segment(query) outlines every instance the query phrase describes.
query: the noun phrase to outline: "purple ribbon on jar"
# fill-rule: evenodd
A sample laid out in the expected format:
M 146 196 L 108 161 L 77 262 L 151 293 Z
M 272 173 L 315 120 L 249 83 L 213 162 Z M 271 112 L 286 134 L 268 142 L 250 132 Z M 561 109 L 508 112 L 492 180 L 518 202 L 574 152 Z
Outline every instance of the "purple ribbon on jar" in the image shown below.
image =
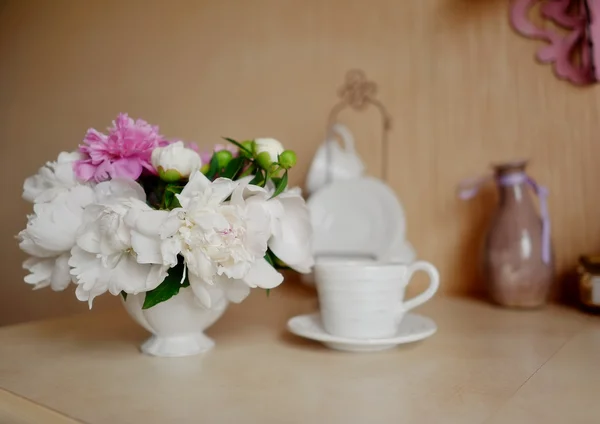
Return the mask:
M 495 179 L 500 186 L 511 186 L 525 183 L 531 187 L 539 199 L 540 212 L 542 223 L 542 259 L 545 264 L 550 264 L 551 248 L 551 242 L 550 237 L 551 227 L 547 205 L 548 189 L 538 184 L 530 177 L 526 173 L 518 172 L 495 177 L 491 175 L 469 180 L 465 180 L 459 185 L 458 194 L 462 200 L 468 200 L 476 196 L 484 184 Z

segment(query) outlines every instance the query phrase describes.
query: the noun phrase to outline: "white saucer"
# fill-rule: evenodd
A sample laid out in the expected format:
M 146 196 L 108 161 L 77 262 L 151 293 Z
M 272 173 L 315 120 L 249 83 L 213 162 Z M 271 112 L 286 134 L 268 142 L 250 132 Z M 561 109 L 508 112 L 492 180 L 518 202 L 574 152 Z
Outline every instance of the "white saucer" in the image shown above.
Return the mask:
M 362 256 L 377 259 L 388 256 L 396 244 L 402 245 L 405 239 L 406 227 L 404 210 L 392 189 L 382 181 L 373 177 L 362 177 L 354 179 L 334 181 L 314 193 L 307 201 L 307 206 L 310 212 L 313 234 L 312 247 L 314 256 Z
M 321 342 L 328 347 L 337 350 L 353 352 L 370 352 L 379 351 L 392 348 L 399 345 L 418 341 L 429 337 L 437 331 L 437 327 L 432 319 L 413 313 L 407 313 L 401 323 L 396 334 L 392 337 L 383 339 L 353 339 L 334 336 L 326 332 L 323 328 L 321 321 L 320 313 L 314 313 L 315 314 L 302 315 L 291 318 L 287 324 L 288 330 L 296 335 Z

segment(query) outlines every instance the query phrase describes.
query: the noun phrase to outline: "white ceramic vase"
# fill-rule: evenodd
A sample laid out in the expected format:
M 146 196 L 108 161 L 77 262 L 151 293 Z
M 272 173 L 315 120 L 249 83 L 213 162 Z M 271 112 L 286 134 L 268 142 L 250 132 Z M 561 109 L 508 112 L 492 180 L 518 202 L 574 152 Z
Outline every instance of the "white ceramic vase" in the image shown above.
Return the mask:
M 214 341 L 205 335 L 204 331 L 218 320 L 224 313 L 228 305 L 228 301 L 222 294 L 215 296 L 212 307 L 208 309 L 203 307 L 196 299 L 190 287 L 181 289 L 177 295 L 148 309 L 143 310 L 142 307 L 146 294 L 128 295 L 126 301 L 123 301 L 126 310 L 133 319 L 153 335 L 140 346 L 142 352 L 149 355 L 165 357 L 177 357 L 193 355 L 207 351 L 214 346 Z

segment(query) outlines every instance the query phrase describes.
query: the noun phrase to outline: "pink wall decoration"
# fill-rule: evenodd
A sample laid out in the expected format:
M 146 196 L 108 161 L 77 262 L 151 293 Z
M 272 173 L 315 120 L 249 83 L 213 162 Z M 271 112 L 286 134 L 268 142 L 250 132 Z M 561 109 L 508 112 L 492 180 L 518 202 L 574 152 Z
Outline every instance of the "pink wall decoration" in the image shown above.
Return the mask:
M 543 63 L 551 63 L 558 78 L 567 80 L 578 85 L 586 85 L 595 83 L 599 79 L 600 67 L 594 61 L 600 62 L 600 25 L 597 20 L 600 13 L 600 0 L 514 0 L 511 7 L 510 16 L 511 24 L 517 32 L 526 37 L 545 41 L 547 44 L 537 50 L 536 58 Z M 542 18 L 543 26 L 536 24 Z M 538 18 L 532 19 L 538 13 Z

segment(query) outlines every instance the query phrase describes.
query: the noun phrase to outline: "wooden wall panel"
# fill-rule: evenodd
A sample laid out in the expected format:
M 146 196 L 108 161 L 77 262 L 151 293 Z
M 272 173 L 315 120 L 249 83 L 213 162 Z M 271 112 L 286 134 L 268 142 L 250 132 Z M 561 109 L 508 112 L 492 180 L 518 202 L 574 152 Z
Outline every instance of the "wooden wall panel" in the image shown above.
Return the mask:
M 595 164 L 600 152 L 597 87 L 578 88 L 555 79 L 549 67 L 534 63 L 533 55 L 538 43 L 515 35 L 507 24 L 507 2 L 503 0 L 342 0 L 96 1 L 7 1 L 0 10 L 0 170 L 5 206 L 0 240 L 4 259 L 3 283 L 0 289 L 0 324 L 85 309 L 70 293 L 31 292 L 22 281 L 21 255 L 13 237 L 24 224 L 29 206 L 20 200 L 22 180 L 63 149 L 74 149 L 88 127 L 105 127 L 120 110 L 161 125 L 163 133 L 210 145 L 224 135 L 236 137 L 275 136 L 297 150 L 302 163 L 293 175 L 294 183 L 301 183 L 314 151 L 322 140 L 327 113 L 335 101 L 335 92 L 348 68 L 360 67 L 379 84 L 381 98 L 394 117 L 389 160 L 390 182 L 407 210 L 409 236 L 421 258 L 433 261 L 442 271 L 444 293 L 475 292 L 480 285 L 476 278 L 477 250 L 484 222 L 495 198 L 490 190 L 468 204 L 455 200 L 454 189 L 458 180 L 486 171 L 490 162 L 519 157 L 532 158 L 531 173 L 551 189 L 550 205 L 559 270 L 571 269 L 579 253 L 600 250 L 600 204 L 595 193 L 600 174 Z M 358 147 L 372 175 L 380 175 L 379 118 L 374 110 L 364 114 L 344 113 L 341 118 L 356 132 Z M 97 307 L 113 305 L 115 299 L 101 299 Z

